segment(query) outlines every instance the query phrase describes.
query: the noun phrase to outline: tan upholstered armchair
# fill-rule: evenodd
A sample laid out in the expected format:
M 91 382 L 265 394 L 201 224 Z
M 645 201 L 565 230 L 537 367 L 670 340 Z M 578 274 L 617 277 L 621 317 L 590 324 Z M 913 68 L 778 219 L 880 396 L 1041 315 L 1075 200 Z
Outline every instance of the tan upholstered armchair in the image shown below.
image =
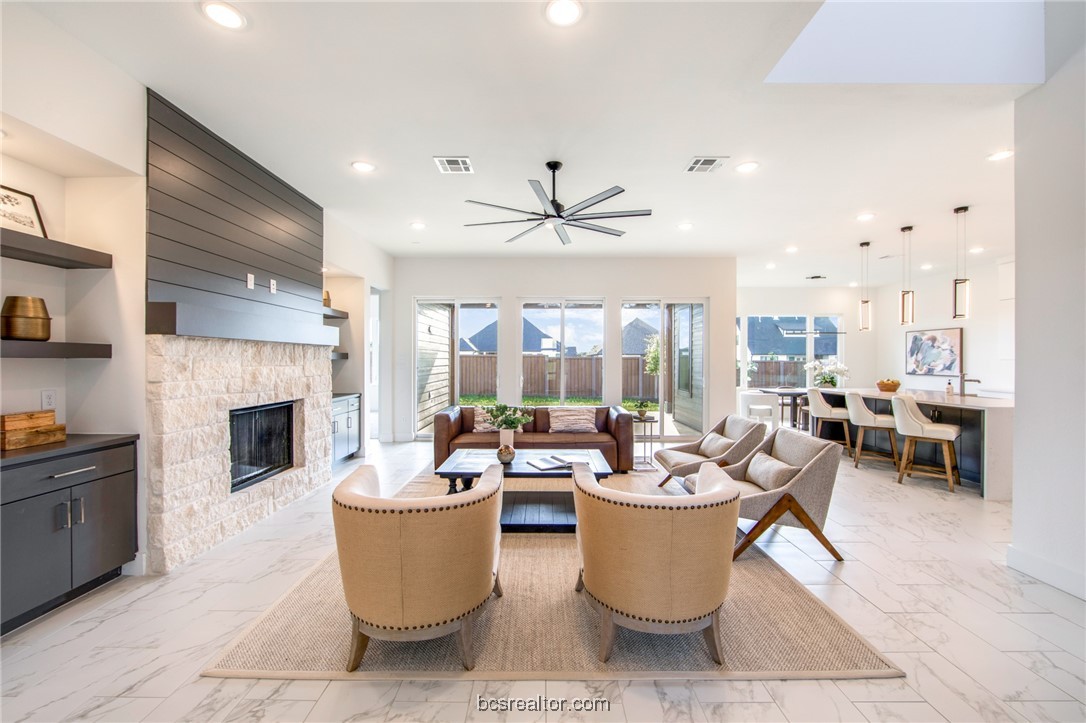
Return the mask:
M 668 474 L 657 486 L 662 487 L 674 477 L 680 479 L 697 472 L 703 462 L 710 462 L 723 466 L 737 463 L 764 439 L 767 425 L 748 418 L 730 414 L 722 419 L 699 440 L 659 450 L 653 456 Z
M 714 661 L 721 664 L 720 610 L 726 596 L 732 564 L 731 558 L 720 551 L 733 548 L 739 509 L 738 491 L 721 487 L 710 493 L 681 497 L 635 494 L 601 487 L 586 465 L 577 463 L 573 468 L 578 541 L 582 557 L 582 569 L 575 589 L 584 591 L 600 615 L 600 660 L 606 662 L 613 648 L 616 624 L 638 631 L 674 634 L 702 630 Z M 726 477 L 718 466 L 708 463 L 709 474 Z
M 368 496 L 366 489 L 377 490 L 376 469 L 364 465 L 337 486 L 333 494 L 333 517 L 344 592 L 352 616 L 351 647 L 347 671 L 358 668 L 371 637 L 384 640 L 408 641 L 433 639 L 456 631 L 464 668 L 473 669 L 472 622 L 492 593 L 502 596 L 498 578 L 502 469 L 497 463 L 486 470 L 475 487 L 458 495 L 420 498 L 383 498 Z
M 817 438 L 787 428 L 778 428 L 739 463 L 723 469 L 731 479 L 725 485 L 730 488 L 738 488 L 741 496 L 740 517 L 758 521 L 735 548 L 733 557 L 736 558 L 773 524 L 807 528 L 838 561 L 843 559 L 822 532 L 827 516 L 840 458 L 840 447 L 834 442 Z M 700 474 L 686 478 L 683 484 L 691 486 L 697 493 L 713 491 L 720 483 L 718 479 L 706 479 Z

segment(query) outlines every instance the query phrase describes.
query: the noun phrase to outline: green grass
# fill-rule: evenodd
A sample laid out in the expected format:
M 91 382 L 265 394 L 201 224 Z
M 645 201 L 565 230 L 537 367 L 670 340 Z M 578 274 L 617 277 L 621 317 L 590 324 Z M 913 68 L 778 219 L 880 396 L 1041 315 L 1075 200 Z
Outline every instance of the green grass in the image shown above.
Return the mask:
M 496 395 L 460 395 L 460 402 L 461 406 L 491 406 L 497 403 Z M 559 398 L 555 396 L 525 396 L 522 403 L 523 406 L 559 406 Z M 568 397 L 564 403 L 568 406 L 601 406 L 601 400 L 597 398 L 579 397 Z M 634 399 L 628 398 L 623 400 L 622 405 L 630 411 L 634 410 Z M 654 412 L 659 410 L 659 403 L 651 400 L 646 410 Z

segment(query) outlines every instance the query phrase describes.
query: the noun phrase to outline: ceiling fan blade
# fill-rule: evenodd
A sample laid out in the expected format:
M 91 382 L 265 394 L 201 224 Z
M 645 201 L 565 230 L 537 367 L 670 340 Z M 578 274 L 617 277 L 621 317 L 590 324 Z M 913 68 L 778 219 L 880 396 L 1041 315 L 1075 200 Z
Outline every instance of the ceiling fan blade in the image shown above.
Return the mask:
M 548 198 L 544 188 L 538 180 L 529 180 L 528 182 L 534 192 L 541 203 L 547 215 L 558 215 L 556 210 L 553 205 L 552 201 Z
M 553 228 L 560 239 L 563 245 L 569 245 L 572 243 L 570 237 L 565 229 L 563 224 L 555 224 Z
M 502 209 L 528 215 L 541 215 L 536 212 L 522 210 L 493 204 L 471 200 L 466 200 L 466 202 L 484 206 Z
M 567 219 L 564 225 L 567 225 L 603 233 L 615 236 L 620 236 L 624 235 L 624 231 L 614 229 L 594 224 L 584 222 L 577 220 Z
M 532 218 L 514 220 L 508 221 L 488 222 L 464 224 L 465 227 L 493 225 L 514 223 L 535 222 L 541 221 L 541 216 L 537 216 Z
M 589 207 L 597 204 L 612 197 L 624 192 L 623 187 L 615 186 L 607 190 L 589 198 L 563 211 L 563 216 L 567 217 Z
M 642 210 L 602 212 L 571 215 L 566 214 L 566 218 L 576 220 L 595 219 L 618 218 L 638 216 L 647 216 L 651 215 L 652 211 L 647 209 Z
M 507 240 L 506 243 L 510 243 L 531 232 L 539 228 L 545 224 L 541 222 L 536 225 L 522 232 Z

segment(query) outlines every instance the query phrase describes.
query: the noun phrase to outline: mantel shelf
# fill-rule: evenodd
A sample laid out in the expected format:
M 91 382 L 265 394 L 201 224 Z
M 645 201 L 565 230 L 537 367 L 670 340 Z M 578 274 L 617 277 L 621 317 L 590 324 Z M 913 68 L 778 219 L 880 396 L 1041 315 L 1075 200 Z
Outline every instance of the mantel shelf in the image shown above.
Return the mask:
M 0 344 L 0 358 L 36 358 L 43 359 L 47 358 L 62 359 L 108 359 L 112 357 L 112 348 L 110 344 L 94 343 L 62 342 L 11 340 L 2 340 Z
M 349 318 L 349 313 L 345 311 L 336 309 L 329 307 L 324 307 L 323 318 L 327 320 L 345 320 Z
M 12 229 L 1 229 L 0 234 L 0 256 L 7 258 L 66 269 L 110 269 L 113 265 L 112 255 L 59 241 L 38 237 Z

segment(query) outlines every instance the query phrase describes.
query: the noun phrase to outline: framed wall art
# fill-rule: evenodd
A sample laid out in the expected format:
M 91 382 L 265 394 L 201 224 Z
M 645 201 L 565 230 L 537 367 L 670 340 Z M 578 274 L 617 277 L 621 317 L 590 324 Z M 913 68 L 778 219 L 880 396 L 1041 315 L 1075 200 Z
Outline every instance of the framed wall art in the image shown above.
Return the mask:
M 6 186 L 0 186 L 0 224 L 4 228 L 12 229 L 43 238 L 47 238 L 43 222 L 34 196 Z
M 906 375 L 941 376 L 958 376 L 962 369 L 962 339 L 963 329 L 955 328 L 906 332 Z

